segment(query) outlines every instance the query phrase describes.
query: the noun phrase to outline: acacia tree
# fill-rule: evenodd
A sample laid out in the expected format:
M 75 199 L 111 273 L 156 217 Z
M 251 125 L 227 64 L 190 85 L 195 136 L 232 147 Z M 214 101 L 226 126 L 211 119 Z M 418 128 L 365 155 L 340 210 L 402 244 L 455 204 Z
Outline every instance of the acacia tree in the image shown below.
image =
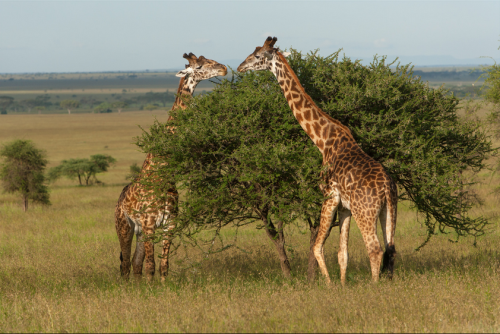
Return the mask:
M 54 167 L 49 170 L 48 177 L 50 181 L 54 181 L 63 176 L 72 179 L 77 178 L 80 186 L 83 185 L 83 180 L 87 186 L 92 184 L 93 182 L 97 182 L 96 174 L 106 172 L 110 166 L 117 161 L 114 158 L 108 155 L 97 154 L 90 157 L 90 159 L 84 158 L 63 160 L 59 166 Z
M 14 102 L 14 98 L 9 96 L 0 96 L 0 112 L 2 112 L 2 114 L 6 114 L 7 112 L 7 108 Z
M 285 275 L 287 261 L 284 249 L 283 227 L 294 222 L 307 221 L 311 232 L 311 246 L 315 242 L 323 196 L 319 190 L 321 163 L 321 155 L 295 119 L 274 77 L 269 73 L 233 74 L 232 80 L 224 80 L 209 94 L 197 97 L 190 101 L 186 110 L 173 110 L 171 125 L 176 127 L 175 135 L 165 129 L 165 124 L 156 123 L 138 142 L 145 152 L 153 153 L 157 162 L 155 181 L 144 178 L 143 183 L 162 199 L 169 183 L 162 184 L 158 179 L 174 181 L 186 194 L 179 204 L 175 236 L 188 237 L 203 229 L 219 230 L 222 226 L 231 225 L 239 226 L 259 221 L 276 244 Z M 473 182 L 473 176 L 486 167 L 485 161 L 494 151 L 488 136 L 481 128 L 479 122 L 457 117 L 458 99 L 442 88 L 432 89 L 412 74 L 411 66 L 398 66 L 393 70 L 383 57 L 376 58 L 368 67 L 347 58 L 338 59 L 339 52 L 323 58 L 315 52 L 304 55 L 292 49 L 289 62 L 312 99 L 327 113 L 349 127 L 362 149 L 383 164 L 400 188 L 401 199 L 408 200 L 424 221 L 429 239 L 437 230 L 445 233 L 452 230 L 459 236 L 481 236 L 488 221 L 482 217 L 470 217 L 467 212 L 475 203 L 469 187 Z M 314 278 L 316 262 L 311 251 L 308 274 Z
M 103 102 L 94 108 L 94 112 L 97 113 L 108 113 L 112 112 L 112 107 L 113 107 L 110 103 L 106 102 Z
M 61 109 L 62 108 L 67 109 L 69 115 L 70 113 L 71 115 L 71 110 L 75 109 L 79 107 L 79 101 L 73 100 L 64 100 L 60 102 Z
M 112 102 L 112 107 L 117 109 L 120 114 L 123 109 L 128 107 L 128 104 L 126 102 L 122 101 L 117 101 L 113 103 Z
M 4 190 L 9 193 L 20 193 L 23 200 L 23 210 L 27 211 L 29 199 L 33 202 L 50 205 L 48 189 L 44 184 L 45 182 L 44 171 L 47 163 L 46 154 L 43 150 L 37 149 L 31 141 L 27 140 L 15 140 L 15 141 L 5 144 L 0 151 L 0 157 L 4 157 L 4 161 L 0 166 L 0 177 Z

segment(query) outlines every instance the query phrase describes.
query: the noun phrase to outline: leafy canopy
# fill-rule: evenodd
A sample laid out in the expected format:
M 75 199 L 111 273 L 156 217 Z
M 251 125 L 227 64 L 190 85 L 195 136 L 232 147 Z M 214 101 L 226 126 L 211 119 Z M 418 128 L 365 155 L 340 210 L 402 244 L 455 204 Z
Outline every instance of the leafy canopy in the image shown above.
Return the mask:
M 4 145 L 0 152 L 0 156 L 4 160 L 0 167 L 0 178 L 4 191 L 11 193 L 20 193 L 23 198 L 24 204 L 24 209 L 26 212 L 28 205 L 28 200 L 43 204 L 50 204 L 48 189 L 44 184 L 45 182 L 44 172 L 47 162 L 45 151 L 38 149 L 30 140 L 15 140 Z

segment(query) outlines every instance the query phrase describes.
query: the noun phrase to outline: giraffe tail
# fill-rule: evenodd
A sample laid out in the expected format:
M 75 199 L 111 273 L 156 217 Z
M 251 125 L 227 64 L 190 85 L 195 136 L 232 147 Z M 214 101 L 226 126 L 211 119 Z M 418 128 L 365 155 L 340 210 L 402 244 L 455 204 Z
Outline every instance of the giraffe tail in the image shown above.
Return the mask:
M 385 226 L 385 231 L 386 241 L 385 239 L 386 248 L 383 257 L 383 261 L 382 272 L 387 272 L 389 279 L 392 279 L 394 267 L 395 256 L 396 252 L 395 248 L 394 239 L 397 217 L 397 203 L 398 197 L 397 192 L 397 188 L 394 182 L 390 178 L 386 188 L 385 186 L 386 203 L 386 207 L 387 213 L 385 219 L 386 219 Z

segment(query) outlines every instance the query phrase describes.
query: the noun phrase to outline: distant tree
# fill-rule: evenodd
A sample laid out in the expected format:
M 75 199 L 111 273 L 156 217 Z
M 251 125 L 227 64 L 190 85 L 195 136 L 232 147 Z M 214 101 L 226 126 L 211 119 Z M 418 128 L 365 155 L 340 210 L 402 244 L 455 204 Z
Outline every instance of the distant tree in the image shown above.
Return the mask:
M 120 114 L 121 112 L 124 108 L 128 107 L 128 104 L 126 102 L 122 101 L 117 101 L 112 104 L 112 107 L 117 109 Z
M 25 99 L 27 100 L 22 100 L 21 103 L 24 107 L 28 109 L 28 113 L 30 113 L 32 109 L 36 106 L 37 106 L 37 101 L 34 99 Z
M 46 109 L 44 106 L 37 106 L 34 108 L 37 112 L 38 110 L 38 114 L 41 114 L 42 111 Z
M 9 106 L 14 102 L 14 98 L 9 96 L 0 96 L 0 111 L 6 111 Z
M 152 104 L 155 102 L 159 102 L 165 107 L 167 102 L 174 102 L 175 100 L 175 94 L 168 91 L 168 90 L 165 92 L 159 92 L 157 93 L 153 92 L 149 92 L 143 95 L 138 96 L 134 99 L 137 103 L 141 103 Z
M 44 171 L 47 163 L 45 151 L 38 149 L 30 140 L 15 140 L 15 141 L 5 144 L 0 151 L 0 157 L 4 157 L 4 161 L 0 166 L 0 177 L 4 190 L 9 193 L 20 193 L 23 200 L 23 210 L 27 211 L 29 201 L 50 205 L 48 189 L 44 184 L 45 180 Z
M 95 174 L 106 172 L 110 166 L 116 162 L 116 159 L 108 155 L 96 154 L 98 155 L 92 155 L 89 160 L 86 158 L 63 160 L 59 166 L 54 167 L 49 170 L 48 177 L 50 181 L 54 181 L 63 176 L 72 179 L 78 178 L 80 185 L 83 185 L 82 179 L 87 186 L 92 184 L 94 182 L 98 182 Z
M 133 180 L 139 175 L 141 171 L 141 167 L 136 163 L 135 163 L 129 167 L 129 174 L 124 178 L 127 180 Z
M 88 105 L 91 107 L 89 108 L 94 108 L 94 106 L 99 104 L 103 102 L 97 100 L 97 99 L 92 96 L 88 96 L 80 99 L 80 104 L 84 105 Z
M 149 110 L 151 112 L 152 110 L 156 110 L 160 108 L 159 107 L 157 104 L 148 104 L 143 107 L 144 110 Z
M 73 110 L 79 107 L 79 101 L 73 100 L 64 100 L 60 102 L 60 107 L 68 110 L 68 114 L 71 114 L 71 110 Z
M 97 113 L 108 113 L 112 112 L 112 110 L 113 106 L 110 103 L 104 102 L 94 108 L 94 112 Z

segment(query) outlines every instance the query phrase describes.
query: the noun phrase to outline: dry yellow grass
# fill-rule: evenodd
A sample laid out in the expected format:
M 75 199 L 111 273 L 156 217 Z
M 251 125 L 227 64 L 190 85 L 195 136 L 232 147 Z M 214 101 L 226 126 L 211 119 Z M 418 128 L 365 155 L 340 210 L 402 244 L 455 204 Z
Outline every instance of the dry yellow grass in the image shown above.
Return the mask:
M 448 235 L 438 235 L 418 253 L 413 250 L 425 239 L 425 230 L 417 222 L 407 203 L 400 203 L 396 242 L 397 256 L 394 280 L 371 284 L 368 258 L 358 229 L 353 224 L 349 248 L 348 284 L 344 289 L 339 286 L 339 271 L 336 259 L 338 231 L 333 231 L 326 248 L 327 264 L 335 283 L 328 288 L 321 279 L 310 285 L 306 281 L 308 234 L 296 227 L 287 230 L 287 241 L 294 249 L 289 251 L 294 276 L 292 280 L 283 279 L 274 248 L 262 231 L 250 226 L 238 231 L 238 245 L 249 253 L 233 249 L 205 258 L 193 249 L 186 249 L 190 260 L 200 264 L 185 271 L 182 251 L 172 259 L 172 271 L 167 283 L 139 281 L 123 282 L 119 276 L 119 247 L 114 229 L 113 210 L 130 163 L 143 161 L 144 156 L 131 144 L 132 137 L 141 134 L 137 124 L 148 126 L 154 119 L 148 112 L 115 114 L 0 116 L 0 144 L 16 138 L 30 139 L 48 152 L 51 166 L 65 158 L 86 157 L 95 153 L 106 153 L 118 158 L 117 167 L 99 177 L 107 185 L 98 187 L 76 187 L 74 181 L 60 181 L 51 187 L 52 207 L 33 206 L 24 214 L 15 195 L 0 194 L 0 332 L 171 332 L 417 332 L 500 332 L 500 237 L 496 219 L 489 234 L 478 241 L 478 247 L 473 247 L 470 238 L 451 244 Z M 477 211 L 490 215 L 496 214 L 498 199 L 488 194 L 498 183 L 497 178 L 484 175 L 485 182 L 479 189 L 487 198 L 485 206 Z M 226 239 L 232 238 L 235 231 L 228 229 L 222 232 Z

